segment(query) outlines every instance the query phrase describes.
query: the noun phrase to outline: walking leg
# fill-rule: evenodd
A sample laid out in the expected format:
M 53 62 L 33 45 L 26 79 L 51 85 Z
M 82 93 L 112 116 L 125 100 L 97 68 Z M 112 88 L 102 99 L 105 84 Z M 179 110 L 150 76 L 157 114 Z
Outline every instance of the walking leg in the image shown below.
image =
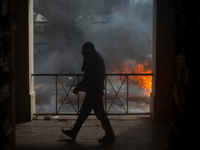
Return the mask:
M 99 142 L 111 142 L 115 140 L 115 135 L 112 128 L 110 124 L 110 122 L 105 111 L 104 110 L 103 105 L 103 101 L 101 100 L 102 101 L 98 101 L 98 105 L 94 105 L 97 107 L 94 107 L 94 111 L 96 116 L 101 122 L 102 126 L 105 131 L 105 135 L 106 134 L 102 139 L 99 139 Z
M 73 139 L 71 140 L 75 140 L 78 133 L 82 125 L 90 114 L 90 113 L 92 109 L 91 105 L 88 102 L 86 96 L 83 102 L 82 106 L 80 110 L 80 113 L 73 128 L 71 129 L 73 130 L 67 130 L 61 129 L 61 130 L 63 133 L 71 138 Z

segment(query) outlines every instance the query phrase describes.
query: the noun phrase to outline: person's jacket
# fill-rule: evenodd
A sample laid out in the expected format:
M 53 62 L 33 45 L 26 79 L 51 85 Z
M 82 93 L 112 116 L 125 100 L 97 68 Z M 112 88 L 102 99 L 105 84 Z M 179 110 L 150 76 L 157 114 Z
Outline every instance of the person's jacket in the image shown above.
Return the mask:
M 83 65 L 81 70 L 84 71 L 84 75 L 82 80 L 79 84 L 78 82 L 77 88 L 79 89 L 79 91 L 89 92 L 90 91 L 97 91 L 102 90 L 104 89 L 104 85 L 105 69 L 105 64 L 103 59 L 101 55 L 95 50 L 89 55 L 84 57 Z

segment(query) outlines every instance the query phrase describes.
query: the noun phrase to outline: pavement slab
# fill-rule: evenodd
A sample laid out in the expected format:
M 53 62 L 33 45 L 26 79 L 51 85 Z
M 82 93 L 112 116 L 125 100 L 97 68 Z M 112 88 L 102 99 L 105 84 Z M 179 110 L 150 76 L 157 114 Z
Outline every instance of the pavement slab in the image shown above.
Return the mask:
M 61 132 L 61 128 L 67 129 L 71 129 L 76 120 L 77 116 L 65 116 L 50 116 L 50 120 L 45 120 L 45 116 L 37 116 L 34 120 L 30 122 L 20 123 L 16 125 L 16 150 L 74 150 L 100 150 L 104 149 L 113 150 L 167 150 L 168 146 L 168 137 L 169 129 L 167 123 L 158 123 L 152 122 L 148 115 L 142 115 L 138 116 L 134 115 L 114 115 L 108 116 L 116 136 L 116 141 L 111 143 L 103 144 L 98 142 L 98 139 L 104 136 L 104 130 L 102 129 L 100 121 L 93 115 L 89 116 L 83 125 L 77 136 L 75 142 Z

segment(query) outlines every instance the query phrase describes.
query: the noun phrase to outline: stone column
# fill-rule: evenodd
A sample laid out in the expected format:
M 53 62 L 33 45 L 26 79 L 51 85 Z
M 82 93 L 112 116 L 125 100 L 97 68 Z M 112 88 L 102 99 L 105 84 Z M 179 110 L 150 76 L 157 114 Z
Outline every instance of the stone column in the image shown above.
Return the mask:
M 33 79 L 31 76 L 34 70 L 33 67 L 33 0 L 29 0 L 23 1 L 19 0 L 15 0 L 15 7 L 16 23 L 17 27 L 16 31 L 15 48 L 15 93 L 16 92 L 15 96 L 16 120 L 17 122 L 26 121 L 31 121 L 33 117 L 33 113 L 35 112 L 35 100 L 34 83 Z
M 153 25 L 153 74 L 154 72 L 153 79 L 151 99 L 151 115 L 153 120 L 156 121 L 166 121 L 168 120 L 169 108 L 168 110 L 169 101 L 166 94 L 165 95 L 166 91 L 167 84 L 172 83 L 173 79 L 174 53 L 174 36 L 172 28 L 173 11 L 173 1 L 165 0 L 154 0 L 154 4 Z

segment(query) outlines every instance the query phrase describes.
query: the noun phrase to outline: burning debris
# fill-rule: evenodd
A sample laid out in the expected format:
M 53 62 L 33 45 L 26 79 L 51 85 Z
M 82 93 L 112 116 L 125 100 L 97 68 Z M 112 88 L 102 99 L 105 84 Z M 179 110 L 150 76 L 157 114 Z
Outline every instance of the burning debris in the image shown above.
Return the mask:
M 147 61 L 144 63 L 138 63 L 134 61 L 128 60 L 124 62 L 123 62 L 118 65 L 118 67 L 114 66 L 114 65 L 112 66 L 115 73 L 118 74 L 151 74 L 152 72 L 152 71 L 149 67 L 149 63 Z M 131 83 L 138 86 L 144 90 L 144 95 L 148 96 L 149 97 L 151 92 L 152 80 L 152 76 L 138 75 L 134 75 L 136 76 L 129 76 L 130 82 Z M 122 80 L 121 76 L 118 76 L 118 79 L 122 81 Z

